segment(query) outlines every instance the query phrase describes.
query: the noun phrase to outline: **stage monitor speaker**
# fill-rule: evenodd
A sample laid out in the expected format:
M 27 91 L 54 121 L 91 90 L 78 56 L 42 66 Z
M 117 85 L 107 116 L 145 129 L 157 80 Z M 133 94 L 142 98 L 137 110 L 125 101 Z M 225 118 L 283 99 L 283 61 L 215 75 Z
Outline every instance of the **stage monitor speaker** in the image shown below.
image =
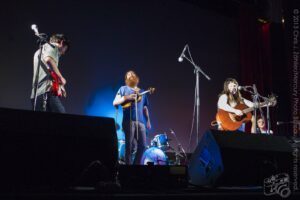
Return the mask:
M 110 118 L 96 117 L 54 113 L 38 112 L 0 108 L 0 190 L 11 190 L 36 189 L 40 188 L 49 189 L 63 189 L 78 186 L 90 186 L 94 184 L 98 181 L 110 181 L 115 178 L 118 152 L 117 151 L 117 138 L 114 119 Z
M 287 138 L 282 136 L 277 136 L 257 134 L 249 134 L 237 131 L 234 132 L 228 131 L 209 130 L 205 132 L 196 149 L 192 155 L 188 166 L 189 178 L 190 183 L 194 185 L 211 187 L 224 186 L 263 186 L 264 180 L 270 176 L 285 173 L 289 174 L 292 178 L 292 165 L 293 161 L 292 152 L 292 147 Z

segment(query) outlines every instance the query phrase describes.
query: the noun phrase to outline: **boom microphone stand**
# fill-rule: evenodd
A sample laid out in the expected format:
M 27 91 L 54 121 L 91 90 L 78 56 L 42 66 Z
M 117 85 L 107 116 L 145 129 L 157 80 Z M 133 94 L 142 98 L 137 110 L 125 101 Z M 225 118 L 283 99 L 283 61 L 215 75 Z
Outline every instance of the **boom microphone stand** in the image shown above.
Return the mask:
M 258 101 L 259 98 L 263 99 L 267 104 L 267 134 L 270 134 L 270 129 L 271 131 L 270 126 L 271 126 L 270 119 L 270 115 L 269 106 L 270 108 L 269 102 L 270 102 L 269 98 L 265 97 L 264 97 L 258 93 L 257 89 L 255 84 L 253 84 L 253 87 L 254 95 L 253 95 L 256 101 L 253 103 L 257 103 L 256 104 L 260 111 L 260 113 L 263 113 L 260 105 Z M 257 107 L 254 111 L 255 115 L 255 131 L 256 129 L 257 116 L 256 111 Z
M 258 93 L 257 88 L 255 84 L 254 83 L 252 87 L 251 87 L 253 91 L 247 90 L 248 89 L 244 90 L 248 92 L 253 95 L 252 96 L 252 97 L 254 105 L 254 115 L 255 121 L 254 126 L 256 131 L 257 129 L 257 107 L 260 111 L 260 113 L 263 113 L 262 109 L 260 105 L 259 98 L 263 99 L 265 103 L 266 101 L 267 103 L 267 127 L 268 125 L 267 133 L 270 134 L 270 125 L 271 127 L 270 120 L 269 103 L 269 99 L 266 97 L 264 97 Z
M 39 81 L 39 76 L 41 65 L 41 60 L 43 44 L 46 43 L 47 43 L 47 35 L 43 33 L 39 33 L 37 26 L 34 23 L 31 27 L 31 29 L 35 32 L 35 36 L 39 37 L 38 38 L 37 42 L 39 43 L 39 48 L 38 65 L 36 71 L 34 86 L 34 101 L 33 110 L 36 111 L 37 94 L 37 90 Z M 44 112 L 45 111 L 45 107 L 43 107 Z
M 199 82 L 199 73 L 201 73 L 207 80 L 211 80 L 211 78 L 205 73 L 202 70 L 199 66 L 195 64 L 192 58 L 189 48 L 188 44 L 186 44 L 183 51 L 178 60 L 180 62 L 182 62 L 184 58 L 190 62 L 194 67 L 194 73 L 196 76 L 195 95 L 194 103 L 194 107 L 193 116 L 192 125 L 189 142 L 189 151 L 191 147 L 191 140 L 193 129 L 195 114 L 195 107 L 196 109 L 196 145 L 197 145 L 199 138 L 199 129 L 200 111 L 200 91 Z M 185 50 L 187 49 L 189 56 L 188 54 L 188 58 L 185 54 Z
M 265 97 L 260 96 L 265 100 L 263 101 L 267 102 L 267 133 L 270 134 L 271 127 L 270 129 L 271 126 L 270 119 L 270 110 L 269 99 Z

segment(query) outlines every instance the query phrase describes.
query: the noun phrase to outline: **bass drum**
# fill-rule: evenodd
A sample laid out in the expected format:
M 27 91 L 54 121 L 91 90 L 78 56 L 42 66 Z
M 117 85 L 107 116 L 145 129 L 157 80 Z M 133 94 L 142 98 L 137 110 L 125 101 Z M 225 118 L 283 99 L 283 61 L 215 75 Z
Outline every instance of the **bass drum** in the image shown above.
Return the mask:
M 156 147 L 151 147 L 145 151 L 142 157 L 141 161 L 141 165 L 148 165 L 150 163 L 156 165 L 168 165 L 169 163 L 167 155 L 160 149 Z

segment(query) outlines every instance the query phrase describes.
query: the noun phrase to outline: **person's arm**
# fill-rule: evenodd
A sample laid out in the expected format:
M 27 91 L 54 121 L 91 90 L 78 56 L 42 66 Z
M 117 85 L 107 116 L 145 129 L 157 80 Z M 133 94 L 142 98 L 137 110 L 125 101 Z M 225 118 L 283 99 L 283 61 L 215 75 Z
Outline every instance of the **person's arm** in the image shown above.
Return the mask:
M 117 106 L 123 104 L 125 101 L 125 96 L 120 96 L 122 95 L 118 94 L 115 96 L 115 98 L 113 102 L 113 106 Z
M 227 102 L 228 100 L 227 96 L 224 94 L 220 96 L 218 102 L 218 108 L 228 112 L 235 113 L 235 114 L 240 116 L 243 115 L 242 111 L 234 108 L 230 106 Z
M 132 100 L 134 100 L 136 98 L 136 94 L 132 94 L 123 96 L 122 97 L 119 91 L 115 97 L 115 98 L 113 102 L 113 106 L 117 106 L 122 104 L 127 101 Z
M 252 116 L 251 121 L 252 125 L 251 126 L 251 133 L 257 133 L 256 126 L 258 125 L 254 124 L 257 122 L 255 122 L 255 118 L 256 117 Z
M 145 118 L 146 116 L 146 122 L 147 120 L 146 125 L 147 129 L 151 129 L 151 124 L 150 120 L 149 111 L 147 106 L 144 106 L 143 110 L 144 112 Z
M 51 68 L 57 75 L 60 79 L 61 83 L 64 85 L 66 84 L 66 80 L 65 79 L 60 72 L 56 63 L 52 57 L 48 56 L 44 58 L 45 63 L 51 67 Z
M 243 101 L 247 107 L 251 108 L 254 107 L 255 104 L 252 102 L 246 99 L 243 99 Z

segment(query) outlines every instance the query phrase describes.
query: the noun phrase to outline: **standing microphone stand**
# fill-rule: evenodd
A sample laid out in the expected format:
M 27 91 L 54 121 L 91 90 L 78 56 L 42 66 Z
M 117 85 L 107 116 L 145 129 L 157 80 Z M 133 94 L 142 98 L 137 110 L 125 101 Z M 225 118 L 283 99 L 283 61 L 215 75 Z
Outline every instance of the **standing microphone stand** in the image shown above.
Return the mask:
M 254 117 L 255 121 L 254 125 L 255 129 L 253 130 L 257 131 L 257 110 L 256 106 L 258 106 L 258 101 L 259 95 L 255 84 L 254 83 L 252 88 L 253 90 L 252 100 L 253 98 L 254 108 L 255 108 L 254 111 Z
M 265 97 L 260 96 L 264 99 L 264 101 L 268 102 L 267 103 L 267 134 L 270 134 L 270 129 L 271 131 L 270 125 L 271 127 L 270 118 L 270 108 L 269 110 L 270 106 L 269 103 L 269 99 Z
M 189 142 L 189 151 L 191 147 L 191 140 L 193 129 L 195 114 L 195 106 L 196 108 L 196 145 L 197 145 L 199 138 L 199 129 L 200 111 L 200 96 L 199 77 L 199 73 L 201 73 L 207 80 L 211 80 L 211 78 L 205 73 L 202 70 L 199 66 L 195 64 L 192 58 L 188 45 L 186 45 L 186 47 L 188 51 L 189 57 L 185 56 L 184 52 L 182 55 L 182 57 L 183 57 L 191 63 L 194 67 L 194 72 L 196 76 L 195 95 L 194 109 L 193 116 L 192 125 Z
M 253 84 L 254 96 L 255 100 L 256 100 L 255 102 L 258 107 L 260 111 L 260 113 L 263 113 L 260 105 L 258 99 L 261 98 L 266 102 L 267 102 L 267 127 L 268 125 L 267 130 L 267 134 L 270 134 L 270 125 L 271 127 L 270 120 L 269 103 L 269 99 L 260 95 L 258 92 L 255 84 Z M 255 130 L 256 130 L 257 114 L 256 108 L 254 111 L 255 115 Z
M 139 124 L 138 119 L 139 121 L 138 116 L 138 104 L 137 106 L 138 102 L 138 96 L 139 98 L 138 94 L 139 95 L 138 93 L 135 99 L 135 108 L 136 122 L 136 127 L 137 141 L 139 137 L 138 133 L 139 135 L 139 127 L 138 129 Z
M 136 135 L 137 139 L 137 144 L 138 146 L 138 142 L 139 134 L 138 136 L 139 131 L 138 128 L 139 124 L 138 119 L 138 109 L 137 111 L 138 107 L 137 104 L 138 98 L 138 94 L 135 99 L 135 108 L 136 122 L 136 131 L 137 137 Z
M 35 78 L 34 87 L 34 101 L 33 110 L 36 111 L 37 96 L 37 92 L 39 80 L 39 76 L 41 65 L 42 50 L 44 42 L 45 43 L 47 43 L 47 35 L 42 33 L 41 34 L 37 34 L 37 33 L 35 34 L 38 38 L 37 42 L 39 43 L 39 50 L 40 50 L 38 58 L 38 65 Z M 43 111 L 45 111 L 46 106 L 43 106 Z
M 267 108 L 267 124 L 268 128 L 267 129 L 267 133 L 270 134 L 270 125 L 271 127 L 270 120 L 270 114 L 269 107 L 269 103 L 268 101 Z
M 267 133 L 270 134 L 270 125 L 271 127 L 270 120 L 269 103 L 269 99 L 260 95 L 258 92 L 255 84 L 253 84 L 253 88 L 252 86 L 253 91 L 246 90 L 246 91 L 251 93 L 252 95 L 253 102 L 255 107 L 254 111 L 255 125 L 254 123 L 255 129 L 256 131 L 257 129 L 257 107 L 260 111 L 260 113 L 263 113 L 259 102 L 259 98 L 261 98 L 265 101 L 267 101 L 267 127 L 268 125 Z

